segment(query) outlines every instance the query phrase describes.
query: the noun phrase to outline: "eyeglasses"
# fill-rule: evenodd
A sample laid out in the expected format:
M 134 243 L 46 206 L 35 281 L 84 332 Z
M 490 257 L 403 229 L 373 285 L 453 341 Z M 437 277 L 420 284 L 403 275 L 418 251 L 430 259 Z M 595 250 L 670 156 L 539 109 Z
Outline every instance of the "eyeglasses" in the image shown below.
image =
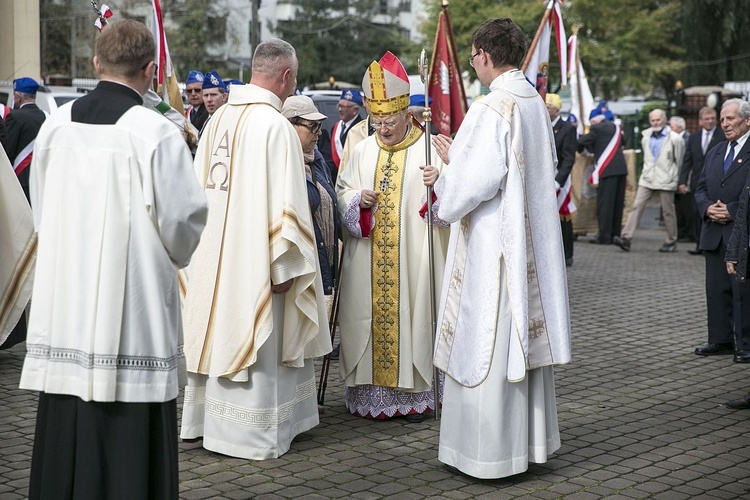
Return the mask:
M 351 104 L 338 104 L 337 107 L 340 108 L 347 109 L 351 109 L 355 107 L 357 105 Z
M 311 133 L 316 134 L 322 131 L 322 122 L 307 123 L 301 122 L 296 123 L 292 124 L 296 126 L 301 126 L 307 128 Z
M 381 122 L 372 120 L 370 124 L 373 128 L 374 129 L 379 129 L 382 127 L 384 127 L 388 129 L 392 129 L 395 128 L 398 123 L 397 122 L 393 120 L 389 120 Z
M 474 58 L 481 54 L 478 52 L 476 53 L 471 55 L 469 59 L 468 60 L 469 64 L 472 68 L 476 67 L 474 65 Z
M 186 94 L 193 93 L 202 93 L 202 89 L 194 88 L 192 89 L 186 89 L 185 92 Z

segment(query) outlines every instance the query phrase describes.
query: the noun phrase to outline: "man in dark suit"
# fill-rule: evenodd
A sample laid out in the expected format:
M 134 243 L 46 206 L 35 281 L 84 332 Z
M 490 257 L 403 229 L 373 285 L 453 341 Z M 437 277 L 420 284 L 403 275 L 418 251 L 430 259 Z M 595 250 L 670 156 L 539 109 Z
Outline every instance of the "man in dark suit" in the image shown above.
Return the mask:
M 730 99 L 722 106 L 720 121 L 727 140 L 708 151 L 695 194 L 695 202 L 703 218 L 699 249 L 703 251 L 706 262 L 706 288 L 708 323 L 708 343 L 695 348 L 695 354 L 703 356 L 734 353 L 734 362 L 750 362 L 750 324 L 741 324 L 738 282 L 727 271 L 725 256 L 736 218 L 741 194 L 750 166 L 750 144 L 747 140 L 750 135 L 750 103 L 737 99 Z
M 361 93 L 357 90 L 351 89 L 345 89 L 341 94 L 337 108 L 340 120 L 332 127 L 330 134 L 330 147 L 332 162 L 329 166 L 332 171 L 332 176 L 335 182 L 347 136 L 352 127 L 364 119 L 359 114 L 360 108 L 363 104 Z
M 561 102 L 559 95 L 552 93 L 547 93 L 545 99 L 553 130 L 558 163 L 555 181 L 558 197 L 558 205 L 561 224 L 562 236 L 566 266 L 570 267 L 573 263 L 573 246 L 572 203 L 570 199 L 571 186 L 569 181 L 571 172 L 575 161 L 576 152 L 578 145 L 576 129 L 569 123 L 560 118 Z
M 695 193 L 701 171 L 703 167 L 706 153 L 719 143 L 725 140 L 724 132 L 717 125 L 717 117 L 715 109 L 705 106 L 699 112 L 699 122 L 700 130 L 693 133 L 688 139 L 685 155 L 679 179 L 678 193 L 682 194 Z M 696 248 L 688 250 L 689 254 L 697 255 L 702 253 L 699 247 L 699 240 L 703 219 L 703 215 L 699 213 L 697 205 L 693 204 L 695 219 L 693 236 L 696 242 Z
M 29 199 L 29 172 L 28 168 L 31 162 L 34 141 L 42 124 L 46 120 L 46 115 L 35 103 L 37 90 L 40 86 L 34 79 L 24 77 L 14 80 L 13 84 L 14 94 L 14 109 L 5 120 L 6 132 L 2 144 L 9 159 L 18 177 L 27 199 Z
M 620 238 L 625 196 L 627 168 L 623 152 L 621 129 L 614 123 L 606 119 L 603 113 L 590 117 L 591 126 L 588 134 L 582 135 L 578 140 L 578 150 L 582 152 L 584 148 L 593 153 L 599 169 L 597 195 L 597 216 L 599 231 L 597 238 L 589 241 L 595 244 L 611 244 L 614 237 Z

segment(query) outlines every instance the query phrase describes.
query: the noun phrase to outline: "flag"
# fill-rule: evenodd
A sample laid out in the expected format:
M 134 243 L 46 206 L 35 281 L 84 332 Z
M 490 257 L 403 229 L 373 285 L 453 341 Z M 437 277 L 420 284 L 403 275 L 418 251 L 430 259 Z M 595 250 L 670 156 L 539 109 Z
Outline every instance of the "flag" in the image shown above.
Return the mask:
M 569 84 L 571 96 L 571 106 L 570 113 L 574 115 L 578 118 L 578 133 L 582 134 L 586 132 L 590 126 L 589 117 L 591 112 L 595 107 L 594 101 L 580 57 L 578 50 L 578 39 L 574 29 L 574 34 L 568 39 L 568 47 L 569 61 L 568 68 L 570 69 Z
M 567 52 L 566 37 L 558 1 L 554 0 L 549 0 L 546 10 L 536 37 L 530 48 L 533 52 L 527 55 L 527 62 L 523 70 L 526 77 L 535 87 L 544 100 L 548 89 L 549 68 L 549 50 L 551 33 L 554 29 L 561 75 L 561 86 L 567 86 Z
M 152 4 L 154 17 L 151 28 L 156 44 L 156 62 L 158 66 L 156 76 L 161 96 L 165 103 L 177 110 L 180 114 L 184 115 L 184 109 L 180 91 L 169 53 L 163 21 L 161 6 L 159 0 L 152 0 Z
M 94 8 L 98 16 L 95 22 L 95 25 L 100 32 L 103 28 L 103 26 L 107 24 L 107 19 L 112 18 L 113 13 L 109 7 L 103 3 L 100 9 L 97 9 L 94 3 Z
M 432 123 L 442 135 L 453 135 L 461 125 L 467 109 L 467 103 L 454 38 L 447 7 L 445 7 L 439 15 L 434 47 L 430 67 L 427 93 L 431 99 Z

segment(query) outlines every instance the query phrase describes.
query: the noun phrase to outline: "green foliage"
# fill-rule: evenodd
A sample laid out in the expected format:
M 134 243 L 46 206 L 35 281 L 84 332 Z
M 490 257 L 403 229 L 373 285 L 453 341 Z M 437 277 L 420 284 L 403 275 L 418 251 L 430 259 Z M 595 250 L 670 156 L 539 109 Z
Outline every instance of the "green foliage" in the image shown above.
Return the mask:
M 71 24 L 75 20 L 69 16 L 70 6 L 56 3 L 51 0 L 40 0 L 40 12 L 43 16 L 41 20 L 41 70 L 44 75 L 70 75 L 71 61 Z
M 205 67 L 208 56 L 206 49 L 208 40 L 207 33 L 207 22 L 210 11 L 210 0 L 174 0 L 168 7 L 163 5 L 164 11 L 179 23 L 177 29 L 171 30 L 167 29 L 167 38 L 169 42 L 170 56 L 180 78 L 184 79 L 190 69 L 197 69 L 204 72 L 214 69 Z
M 327 80 L 332 75 L 336 80 L 359 84 L 367 67 L 373 60 L 377 60 L 388 50 L 400 57 L 414 52 L 413 44 L 404 37 L 395 23 L 377 24 L 370 21 L 378 12 L 379 1 L 374 0 L 310 0 L 299 3 L 296 20 L 279 22 L 275 31 L 278 36 L 292 44 L 296 48 L 300 64 L 298 80 L 300 86 Z M 417 65 L 407 58 L 402 59 L 408 71 Z

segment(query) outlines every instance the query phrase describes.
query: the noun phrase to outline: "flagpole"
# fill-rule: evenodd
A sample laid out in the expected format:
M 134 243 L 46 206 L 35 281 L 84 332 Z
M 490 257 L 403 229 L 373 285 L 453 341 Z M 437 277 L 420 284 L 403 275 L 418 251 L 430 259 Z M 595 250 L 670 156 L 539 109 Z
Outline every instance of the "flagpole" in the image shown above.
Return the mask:
M 549 21 L 554 3 L 555 0 L 550 0 L 548 4 L 544 15 L 539 25 L 535 35 L 532 41 L 528 50 L 521 69 L 522 72 L 525 73 L 537 46 L 543 30 L 545 24 L 549 22 Z
M 433 235 L 434 231 L 433 222 L 433 186 L 427 186 L 427 214 L 428 236 L 429 273 L 430 283 L 430 306 L 432 330 L 432 352 L 434 352 L 435 340 L 437 333 L 437 311 Z M 424 131 L 426 165 L 431 165 L 431 109 L 429 105 L 429 64 L 424 48 L 419 57 L 418 65 L 420 76 L 425 88 L 424 97 L 424 110 L 422 115 L 425 123 L 425 133 Z M 436 421 L 440 419 L 439 376 L 438 369 L 433 366 L 433 391 L 435 408 L 434 413 Z
M 583 114 L 584 113 L 583 106 L 583 99 L 580 74 L 580 59 L 578 37 L 578 33 L 579 29 L 577 25 L 573 29 L 573 33 L 575 37 L 575 70 L 577 85 L 577 89 L 579 109 L 579 113 L 578 118 L 584 132 L 586 134 L 585 125 Z

